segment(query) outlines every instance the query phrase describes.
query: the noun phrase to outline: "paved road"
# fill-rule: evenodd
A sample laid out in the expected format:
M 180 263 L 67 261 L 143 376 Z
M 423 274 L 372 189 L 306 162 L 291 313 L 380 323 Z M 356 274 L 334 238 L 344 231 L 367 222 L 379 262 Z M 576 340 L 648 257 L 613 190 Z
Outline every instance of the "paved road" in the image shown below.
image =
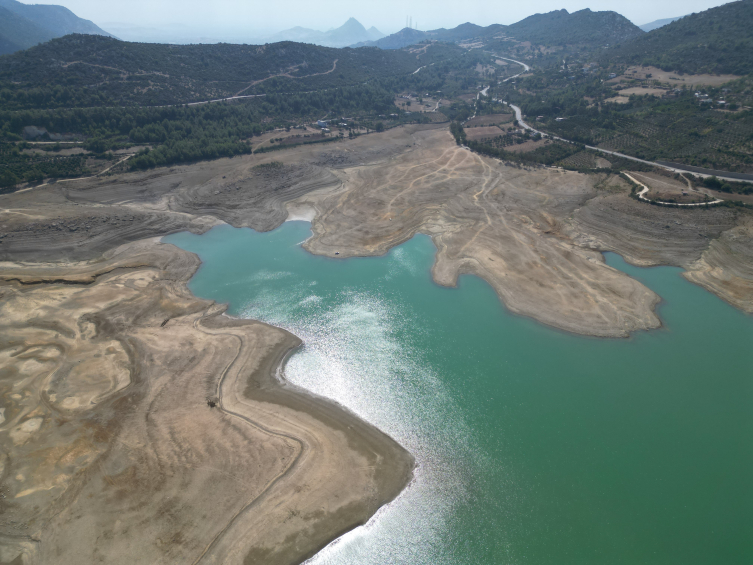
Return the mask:
M 499 82 L 503 83 L 518 77 L 526 72 L 530 70 L 530 66 L 522 62 L 495 54 L 496 53 L 486 52 L 500 59 L 506 60 L 517 64 L 523 66 L 523 72 L 517 74 L 506 78 Z
M 506 60 L 520 65 L 523 66 L 525 72 L 529 71 L 531 67 L 528 65 L 522 62 L 509 58 L 500 56 L 496 54 L 492 53 L 491 54 L 500 59 Z
M 478 94 L 477 92 L 477 101 L 479 100 L 481 95 L 487 96 L 486 95 L 490 87 L 491 86 L 486 86 L 486 87 L 482 89 Z M 476 117 L 478 108 L 478 104 L 476 104 L 473 116 L 472 116 L 467 120 L 464 121 L 463 124 L 468 123 L 466 122 Z
M 641 159 L 628 155 L 593 146 L 585 145 L 586 148 L 606 154 L 611 155 L 640 163 L 678 173 L 687 173 L 687 171 L 658 163 Z M 514 111 L 519 124 L 524 128 L 534 133 L 537 133 L 544 137 L 568 143 L 577 144 L 576 142 L 563 138 L 545 133 L 532 127 L 523 121 L 521 109 L 515 105 L 504 102 L 503 103 L 511 107 Z M 753 182 L 729 177 L 718 176 L 717 178 L 724 180 L 742 182 Z M 693 173 L 703 178 L 714 176 L 700 173 Z
M 686 173 L 689 171 L 641 159 L 628 155 L 592 146 L 585 145 L 586 148 L 606 154 L 611 155 L 678 173 Z M 529 125 L 523 120 L 521 109 L 515 105 L 503 102 L 514 110 L 518 122 L 523 128 L 532 132 L 537 133 L 544 137 L 568 143 L 576 143 L 576 142 L 556 136 L 545 133 L 534 128 Z M 524 67 L 524 73 L 531 68 L 525 63 L 508 58 L 499 56 L 493 53 L 489 52 L 496 57 L 516 63 Z M 723 180 L 743 182 L 753 182 L 729 177 L 716 176 Z M 694 173 L 703 178 L 706 178 L 714 175 Z M 505 82 L 518 76 L 523 73 L 516 75 L 503 80 Z
M 504 59 L 518 64 L 524 66 L 524 71 L 513 76 L 508 77 L 499 82 L 506 82 L 519 76 L 530 70 L 529 66 L 522 62 L 511 59 L 504 57 L 502 57 L 490 52 L 487 52 L 500 59 Z M 479 100 L 481 95 L 486 96 L 490 86 L 487 86 L 477 94 L 477 101 Z M 478 105 L 477 105 L 473 115 L 469 120 L 475 118 L 477 114 Z M 468 120 L 462 123 L 465 124 Z

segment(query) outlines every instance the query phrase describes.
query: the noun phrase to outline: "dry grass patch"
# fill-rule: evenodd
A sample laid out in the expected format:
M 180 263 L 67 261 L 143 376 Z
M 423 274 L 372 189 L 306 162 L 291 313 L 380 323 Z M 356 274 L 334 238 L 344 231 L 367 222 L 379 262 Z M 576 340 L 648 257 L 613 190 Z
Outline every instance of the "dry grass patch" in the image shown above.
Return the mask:
M 628 88 L 619 91 L 618 96 L 628 97 L 633 94 L 638 95 L 650 95 L 659 97 L 664 96 L 667 92 L 667 90 L 659 88 L 643 87 L 634 87 Z
M 545 141 L 543 140 L 533 141 L 535 140 L 530 140 L 520 144 L 516 144 L 504 147 L 505 151 L 516 153 L 524 153 L 528 152 L 533 151 L 545 145 Z
M 494 67 L 490 65 L 483 65 L 479 62 L 474 70 L 479 74 L 484 75 L 492 73 L 496 70 Z
M 298 129 L 291 129 L 289 132 L 282 129 L 265 132 L 264 134 L 250 138 L 250 140 L 254 148 L 271 145 L 277 143 L 280 139 L 285 140 L 289 137 L 300 135 L 302 140 L 304 135 L 312 137 L 321 136 L 320 128 L 315 128 L 308 126 L 306 130 Z M 272 139 L 274 142 L 270 143 Z
M 513 114 L 490 114 L 488 115 L 478 116 L 466 122 L 466 127 L 489 126 L 512 122 L 514 118 Z
M 707 74 L 691 75 L 680 74 L 669 71 L 665 71 L 655 67 L 648 67 L 634 66 L 628 68 L 623 76 L 629 79 L 647 80 L 646 79 L 654 80 L 677 87 L 682 85 L 693 86 L 718 86 L 730 81 L 740 78 L 740 76 L 734 75 L 711 75 Z
M 474 141 L 482 139 L 491 138 L 503 135 L 504 132 L 499 128 L 495 126 L 490 126 L 486 127 L 479 127 L 469 128 L 465 130 L 467 139 Z
M 433 97 L 423 97 L 421 103 L 415 98 L 406 99 L 396 95 L 394 103 L 400 110 L 417 113 L 433 112 L 437 106 L 437 99 Z

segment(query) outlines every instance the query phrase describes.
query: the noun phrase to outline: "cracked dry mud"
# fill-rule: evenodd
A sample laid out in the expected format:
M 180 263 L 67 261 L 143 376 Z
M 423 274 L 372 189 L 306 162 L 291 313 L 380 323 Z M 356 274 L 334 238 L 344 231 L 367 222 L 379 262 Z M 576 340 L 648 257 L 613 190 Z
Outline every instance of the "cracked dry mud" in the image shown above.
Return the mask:
M 344 532 L 365 522 L 380 506 L 393 499 L 410 479 L 414 460 L 393 440 L 338 406 L 278 380 L 278 369 L 300 340 L 277 327 L 224 317 L 222 307 L 193 297 L 184 285 L 198 266 L 198 257 L 159 242 L 155 237 L 185 229 L 200 233 L 222 222 L 264 230 L 276 228 L 289 214 L 312 219 L 313 236 L 305 245 L 310 252 L 341 257 L 382 254 L 420 232 L 430 235 L 438 248 L 432 275 L 439 284 L 454 285 L 460 273 L 473 273 L 487 280 L 510 310 L 563 330 L 598 336 L 621 336 L 661 324 L 653 309 L 659 297 L 631 277 L 606 265 L 600 251 L 613 250 L 638 265 L 668 264 L 684 267 L 686 277 L 747 312 L 753 312 L 753 221 L 749 212 L 726 209 L 686 210 L 652 207 L 629 198 L 629 188 L 619 177 L 511 167 L 456 146 L 445 127 L 425 126 L 392 130 L 325 147 L 300 147 L 269 154 L 95 179 L 0 196 L 0 534 L 0 563 L 299 563 Z

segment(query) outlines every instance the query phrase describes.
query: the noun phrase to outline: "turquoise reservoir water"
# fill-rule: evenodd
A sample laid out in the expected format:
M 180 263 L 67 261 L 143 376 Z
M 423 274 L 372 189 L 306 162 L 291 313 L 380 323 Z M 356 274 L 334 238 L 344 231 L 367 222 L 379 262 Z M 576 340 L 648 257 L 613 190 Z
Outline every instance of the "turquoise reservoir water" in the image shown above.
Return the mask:
M 658 311 L 666 327 L 622 340 L 592 339 L 565 334 L 507 312 L 487 283 L 472 276 L 462 277 L 456 290 L 435 286 L 429 273 L 435 250 L 429 238 L 420 235 L 381 258 L 329 259 L 310 255 L 299 246 L 310 234 L 308 223 L 290 222 L 270 234 L 219 226 L 204 235 L 178 234 L 165 239 L 198 254 L 204 263 L 189 285 L 195 295 L 230 303 L 230 314 L 264 320 L 294 331 L 306 344 L 287 364 L 286 379 L 335 399 L 396 438 L 416 456 L 419 466 L 414 483 L 364 528 L 358 528 L 313 558 L 312 564 L 727 564 L 753 564 L 753 320 L 682 278 L 677 268 L 638 269 L 609 254 L 608 263 L 642 281 L 664 299 Z

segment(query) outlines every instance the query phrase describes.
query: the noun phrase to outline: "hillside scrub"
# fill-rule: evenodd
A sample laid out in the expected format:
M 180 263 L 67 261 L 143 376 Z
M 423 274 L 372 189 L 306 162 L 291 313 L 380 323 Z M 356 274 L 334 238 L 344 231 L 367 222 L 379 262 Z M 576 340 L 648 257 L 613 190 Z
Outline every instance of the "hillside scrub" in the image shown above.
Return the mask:
M 657 67 L 665 70 L 691 74 L 705 73 L 746 75 L 753 72 L 753 1 L 741 0 L 687 16 L 650 32 L 635 40 L 606 51 L 602 58 L 612 63 L 617 62 Z

